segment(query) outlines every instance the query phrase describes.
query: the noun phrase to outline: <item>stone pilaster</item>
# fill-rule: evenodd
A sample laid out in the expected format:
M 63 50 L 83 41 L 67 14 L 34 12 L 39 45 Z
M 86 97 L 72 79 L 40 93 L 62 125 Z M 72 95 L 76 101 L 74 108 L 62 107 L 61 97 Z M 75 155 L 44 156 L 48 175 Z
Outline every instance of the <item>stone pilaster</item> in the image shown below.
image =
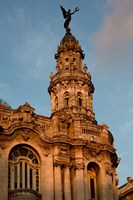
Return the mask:
M 84 164 L 82 163 L 78 163 L 74 165 L 74 167 L 76 171 L 76 189 L 77 189 L 76 193 L 77 195 L 77 199 L 75 200 L 82 200 L 80 199 L 84 200 L 85 199 L 85 195 L 84 180 Z
M 69 167 L 66 167 L 64 170 L 64 194 L 65 200 L 71 200 L 71 186 L 70 175 L 70 171 Z
M 106 198 L 108 199 L 112 199 L 113 200 L 114 199 L 113 196 L 112 179 L 113 177 L 112 178 L 113 174 L 112 176 L 112 171 L 111 167 L 109 163 L 105 163 L 105 170 L 106 184 Z
M 62 180 L 61 173 L 61 169 L 60 165 L 59 165 L 55 163 L 54 166 L 54 199 L 57 200 L 62 200 Z
M 8 191 L 7 193 L 8 185 L 8 161 L 7 163 L 8 159 L 7 157 L 8 153 L 9 152 L 4 153 L 0 148 L 0 199 L 2 200 L 6 200 L 8 197 Z

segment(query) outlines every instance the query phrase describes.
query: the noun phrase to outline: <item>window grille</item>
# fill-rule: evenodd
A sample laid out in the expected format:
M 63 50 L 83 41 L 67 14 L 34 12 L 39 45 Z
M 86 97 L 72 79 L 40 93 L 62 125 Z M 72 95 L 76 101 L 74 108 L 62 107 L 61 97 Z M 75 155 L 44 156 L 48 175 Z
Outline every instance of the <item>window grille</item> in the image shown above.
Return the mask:
M 13 149 L 10 153 L 9 157 L 8 174 L 8 188 L 9 190 L 20 189 L 32 189 L 38 191 L 39 191 L 39 161 L 37 156 L 29 147 L 25 146 L 18 146 L 14 148 Z

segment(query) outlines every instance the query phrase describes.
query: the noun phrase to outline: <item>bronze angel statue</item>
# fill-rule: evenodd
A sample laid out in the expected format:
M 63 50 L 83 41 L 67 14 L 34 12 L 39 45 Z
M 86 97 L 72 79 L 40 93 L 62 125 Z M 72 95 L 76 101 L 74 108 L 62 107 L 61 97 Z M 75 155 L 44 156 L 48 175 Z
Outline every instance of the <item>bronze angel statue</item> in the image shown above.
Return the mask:
M 77 6 L 74 11 L 74 12 L 71 13 L 71 11 L 69 8 L 67 12 L 62 6 L 60 6 L 62 11 L 63 16 L 66 20 L 65 19 L 64 27 L 66 30 L 66 32 L 70 32 L 69 24 L 71 20 L 71 14 L 72 16 L 75 12 L 79 11 L 79 9 Z

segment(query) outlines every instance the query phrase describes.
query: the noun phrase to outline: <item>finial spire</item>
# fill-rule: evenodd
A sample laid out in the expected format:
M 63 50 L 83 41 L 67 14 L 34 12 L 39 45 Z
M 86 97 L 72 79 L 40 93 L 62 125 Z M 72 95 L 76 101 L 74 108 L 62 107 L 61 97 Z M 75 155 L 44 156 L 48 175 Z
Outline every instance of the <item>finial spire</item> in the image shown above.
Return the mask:
M 62 11 L 63 17 L 66 19 L 64 23 L 64 28 L 65 28 L 67 33 L 70 33 L 71 29 L 69 28 L 69 24 L 71 20 L 71 17 L 74 13 L 79 11 L 79 9 L 77 6 L 74 11 L 74 12 L 71 13 L 71 11 L 69 8 L 67 12 L 60 4 L 60 7 Z

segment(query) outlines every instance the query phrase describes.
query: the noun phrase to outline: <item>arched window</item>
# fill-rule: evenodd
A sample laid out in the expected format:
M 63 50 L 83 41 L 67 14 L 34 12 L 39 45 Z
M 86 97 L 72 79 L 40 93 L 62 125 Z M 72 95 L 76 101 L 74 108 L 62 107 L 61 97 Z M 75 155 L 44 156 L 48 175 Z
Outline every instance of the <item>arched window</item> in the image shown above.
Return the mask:
M 14 147 L 11 151 L 9 155 L 9 161 L 8 180 L 8 188 L 9 190 L 22 189 L 30 189 L 34 190 L 38 192 L 39 190 L 39 169 L 40 163 L 39 165 L 39 160 L 36 154 L 32 149 L 27 146 L 21 145 Z
M 98 180 L 99 166 L 95 163 L 89 163 L 87 167 L 88 181 L 88 188 L 89 196 L 89 200 L 98 200 Z
M 68 70 L 69 68 L 70 62 L 68 57 L 66 57 L 65 60 L 64 64 L 65 68 L 63 69 Z
M 64 97 L 64 107 L 68 107 L 69 105 L 69 99 L 70 101 L 69 97 L 69 93 L 67 92 L 65 92 Z
M 79 91 L 77 94 L 77 105 L 81 107 L 82 105 L 82 95 Z

